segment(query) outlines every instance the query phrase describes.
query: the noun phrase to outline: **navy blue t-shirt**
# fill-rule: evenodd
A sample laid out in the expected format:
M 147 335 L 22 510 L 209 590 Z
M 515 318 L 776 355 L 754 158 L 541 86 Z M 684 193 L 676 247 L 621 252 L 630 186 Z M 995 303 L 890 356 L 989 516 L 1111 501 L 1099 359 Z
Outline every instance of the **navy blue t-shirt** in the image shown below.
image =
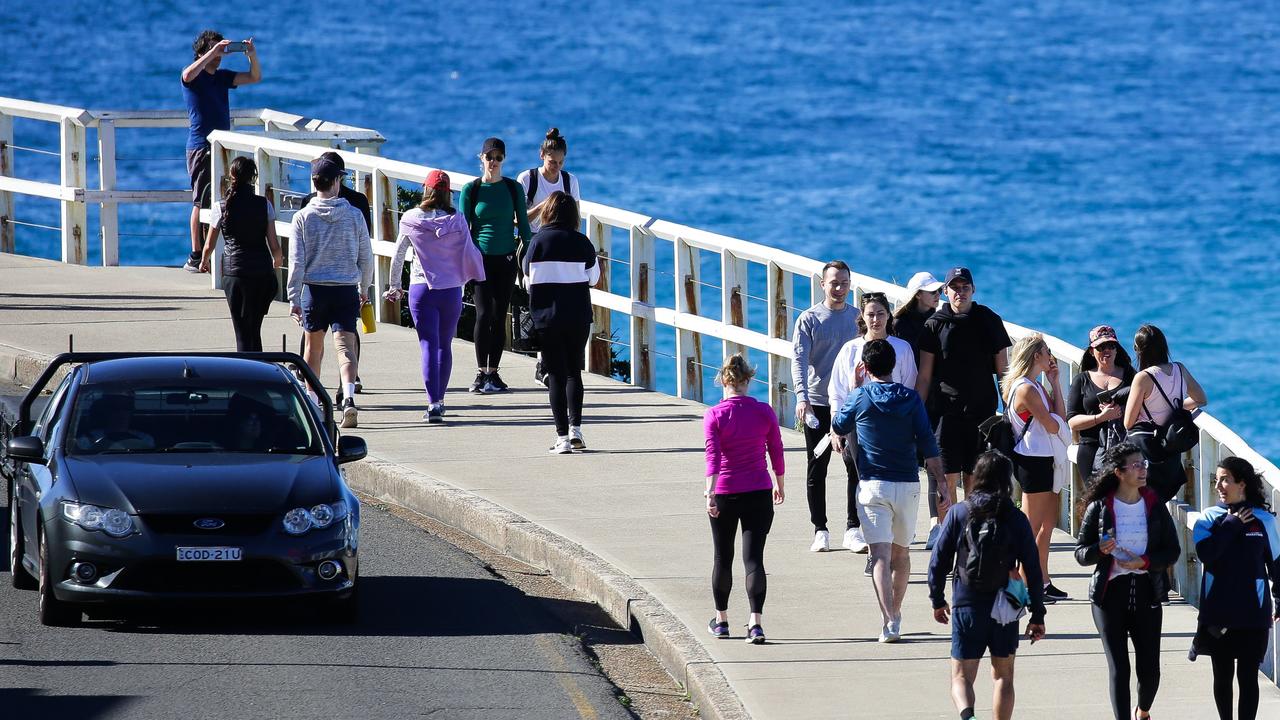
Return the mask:
M 229 130 L 231 126 L 229 103 L 229 90 L 235 87 L 236 72 L 224 69 L 219 69 L 211 74 L 202 70 L 191 82 L 182 82 L 183 94 L 190 118 L 190 132 L 186 148 L 192 150 L 208 146 L 207 136 L 215 130 Z

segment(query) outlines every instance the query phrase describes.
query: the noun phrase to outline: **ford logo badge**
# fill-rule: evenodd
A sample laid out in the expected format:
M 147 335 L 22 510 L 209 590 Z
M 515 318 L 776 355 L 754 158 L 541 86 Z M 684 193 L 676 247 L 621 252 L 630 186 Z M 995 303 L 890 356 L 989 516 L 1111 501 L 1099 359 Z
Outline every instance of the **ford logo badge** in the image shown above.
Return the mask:
M 193 523 L 196 528 L 204 530 L 215 530 L 223 528 L 225 525 L 224 521 L 216 518 L 202 518 L 197 520 Z

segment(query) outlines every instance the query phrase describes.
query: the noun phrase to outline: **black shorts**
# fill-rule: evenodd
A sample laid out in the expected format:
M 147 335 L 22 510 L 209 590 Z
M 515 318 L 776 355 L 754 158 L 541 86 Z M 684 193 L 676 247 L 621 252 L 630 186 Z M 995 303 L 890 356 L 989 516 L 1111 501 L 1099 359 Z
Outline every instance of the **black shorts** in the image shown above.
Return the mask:
M 202 148 L 188 149 L 186 154 L 187 166 L 191 184 L 193 206 L 205 209 L 211 207 L 211 148 L 207 146 Z
M 352 285 L 337 286 L 304 284 L 301 300 L 303 328 L 309 332 L 326 331 L 330 329 L 336 332 L 346 332 L 357 333 L 357 324 L 360 312 L 360 293 L 356 286 Z
M 1014 476 L 1021 487 L 1024 494 L 1052 492 L 1054 483 L 1054 459 L 1050 457 L 1024 456 L 1014 451 L 1012 459 L 1014 468 Z
M 978 429 L 984 418 L 977 418 L 966 413 L 948 413 L 940 416 L 935 426 L 935 437 L 939 446 L 944 472 L 948 474 L 972 472 L 978 456 L 985 448 Z

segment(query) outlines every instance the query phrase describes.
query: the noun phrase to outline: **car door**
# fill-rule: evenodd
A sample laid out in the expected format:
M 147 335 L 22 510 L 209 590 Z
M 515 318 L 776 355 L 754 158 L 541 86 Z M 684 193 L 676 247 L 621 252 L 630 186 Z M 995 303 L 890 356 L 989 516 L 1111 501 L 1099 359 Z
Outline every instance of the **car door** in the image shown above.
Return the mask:
M 28 560 L 34 564 L 38 552 L 36 543 L 37 513 L 40 499 L 52 484 L 57 470 L 56 465 L 42 465 L 31 463 L 21 463 L 18 470 L 15 488 L 15 498 L 23 532 L 23 544 Z M 41 438 L 45 444 L 44 457 L 49 461 L 56 455 L 53 441 L 58 435 L 57 431 L 64 425 L 62 420 L 75 373 L 68 374 L 57 387 L 32 427 L 30 434 Z

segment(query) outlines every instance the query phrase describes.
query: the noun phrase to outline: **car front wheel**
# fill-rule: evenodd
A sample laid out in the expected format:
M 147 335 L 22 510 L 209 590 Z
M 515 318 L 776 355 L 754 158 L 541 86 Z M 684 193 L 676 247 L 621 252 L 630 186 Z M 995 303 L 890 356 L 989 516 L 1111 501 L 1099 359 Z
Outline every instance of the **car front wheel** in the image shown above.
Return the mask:
M 14 588 L 22 590 L 32 590 L 37 588 L 38 584 L 23 565 L 22 560 L 24 553 L 24 536 L 22 531 L 16 498 L 16 480 L 10 484 L 14 488 L 10 495 L 9 501 L 10 513 L 10 545 L 11 583 Z
M 57 599 L 53 592 L 53 581 L 49 564 L 48 548 L 43 527 L 38 532 L 39 556 L 39 581 L 38 586 L 39 594 L 38 603 L 40 623 L 47 626 L 68 627 L 79 625 L 82 617 L 79 608 L 70 603 Z

